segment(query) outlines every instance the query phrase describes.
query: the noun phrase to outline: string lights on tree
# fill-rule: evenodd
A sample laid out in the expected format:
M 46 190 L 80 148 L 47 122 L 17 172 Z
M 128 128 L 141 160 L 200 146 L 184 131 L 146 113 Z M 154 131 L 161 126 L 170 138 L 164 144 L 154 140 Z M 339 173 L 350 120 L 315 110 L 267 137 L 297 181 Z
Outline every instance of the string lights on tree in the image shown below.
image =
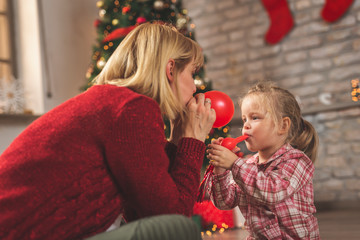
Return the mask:
M 358 78 L 356 79 L 352 79 L 351 83 L 352 87 L 351 95 L 352 99 L 352 101 L 356 102 L 360 101 L 360 82 Z

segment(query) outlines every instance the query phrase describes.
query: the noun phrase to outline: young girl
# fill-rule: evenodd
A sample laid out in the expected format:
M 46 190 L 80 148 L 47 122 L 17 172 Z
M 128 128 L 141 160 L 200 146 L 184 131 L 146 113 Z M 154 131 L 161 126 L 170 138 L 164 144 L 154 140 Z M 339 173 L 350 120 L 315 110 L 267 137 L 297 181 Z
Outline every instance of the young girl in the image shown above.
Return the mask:
M 260 83 L 250 89 L 240 103 L 242 114 L 243 126 L 242 133 L 250 136 L 246 141 L 246 145 L 249 150 L 257 153 L 247 160 L 240 158 L 232 151 L 220 146 L 221 138 L 214 141 L 209 145 L 208 154 L 211 164 L 215 166 L 211 181 L 211 197 L 216 207 L 223 209 L 232 209 L 238 205 L 246 220 L 246 227 L 250 233 L 248 239 L 320 239 L 317 220 L 313 215 L 316 211 L 314 204 L 312 179 L 314 171 L 314 162 L 316 158 L 318 143 L 317 135 L 312 125 L 301 117 L 300 107 L 292 94 L 288 91 L 275 86 L 270 83 Z

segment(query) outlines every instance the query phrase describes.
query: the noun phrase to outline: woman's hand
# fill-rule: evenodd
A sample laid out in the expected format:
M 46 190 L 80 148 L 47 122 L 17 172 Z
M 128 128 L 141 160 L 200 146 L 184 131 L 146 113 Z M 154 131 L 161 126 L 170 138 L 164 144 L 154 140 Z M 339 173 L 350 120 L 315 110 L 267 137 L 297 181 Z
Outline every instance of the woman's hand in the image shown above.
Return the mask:
M 200 93 L 190 100 L 187 105 L 188 111 L 185 117 L 183 125 L 183 137 L 189 137 L 197 139 L 204 142 L 210 131 L 216 118 L 216 114 L 214 109 L 211 109 L 211 103 L 210 99 L 205 100 L 204 94 Z

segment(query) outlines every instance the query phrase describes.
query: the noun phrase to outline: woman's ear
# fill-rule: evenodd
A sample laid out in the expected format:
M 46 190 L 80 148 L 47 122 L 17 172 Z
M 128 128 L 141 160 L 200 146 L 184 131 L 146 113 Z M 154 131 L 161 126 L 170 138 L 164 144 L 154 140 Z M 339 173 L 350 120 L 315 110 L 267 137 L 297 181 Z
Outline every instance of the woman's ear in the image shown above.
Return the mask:
M 281 121 L 281 122 L 278 133 L 281 135 L 288 133 L 289 130 L 291 125 L 291 121 L 289 117 L 283 117 Z
M 175 61 L 173 59 L 169 59 L 167 64 L 166 67 L 166 74 L 169 81 L 171 84 L 174 80 L 174 75 Z

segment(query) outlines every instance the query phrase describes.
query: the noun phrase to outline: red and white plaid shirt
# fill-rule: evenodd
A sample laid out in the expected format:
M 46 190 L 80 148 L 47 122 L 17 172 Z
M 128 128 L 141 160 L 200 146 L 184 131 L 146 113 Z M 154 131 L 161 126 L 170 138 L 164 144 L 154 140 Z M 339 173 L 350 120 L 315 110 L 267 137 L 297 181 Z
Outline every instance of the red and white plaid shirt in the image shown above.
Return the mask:
M 234 164 L 231 170 L 219 175 L 212 174 L 208 188 L 212 189 L 211 197 L 215 205 L 220 209 L 227 210 L 239 206 L 240 209 L 246 220 L 245 226 L 251 235 L 246 239 L 320 239 L 319 230 L 317 220 L 313 215 L 316 211 L 314 204 L 312 179 L 314 170 L 314 166 L 310 159 L 301 151 L 293 148 L 290 144 L 284 144 L 266 163 L 258 164 L 258 153 L 247 160 L 239 158 Z

